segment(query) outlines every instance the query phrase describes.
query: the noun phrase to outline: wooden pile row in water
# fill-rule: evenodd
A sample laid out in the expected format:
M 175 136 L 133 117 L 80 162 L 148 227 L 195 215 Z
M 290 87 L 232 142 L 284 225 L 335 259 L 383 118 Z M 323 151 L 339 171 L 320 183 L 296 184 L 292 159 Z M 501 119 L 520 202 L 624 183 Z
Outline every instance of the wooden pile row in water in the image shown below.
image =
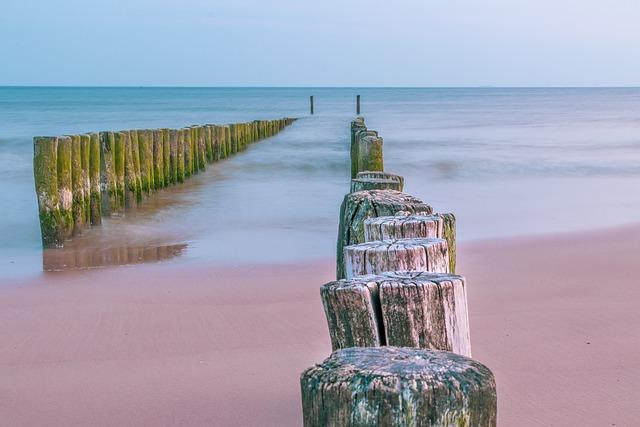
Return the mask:
M 133 207 L 146 196 L 157 190 L 182 182 L 193 174 L 205 169 L 206 165 L 226 158 L 245 149 L 249 144 L 276 134 L 296 120 L 290 117 L 274 120 L 260 120 L 244 123 L 192 126 L 180 129 L 168 129 L 113 131 L 98 132 L 80 135 L 34 138 L 34 168 L 35 188 L 38 201 L 43 247 L 53 247 L 62 245 L 64 240 L 80 233 L 86 227 L 100 224 L 102 217 L 123 212 L 125 208 Z
M 470 358 L 471 352 L 465 277 L 455 275 L 455 215 L 434 213 L 432 207 L 418 198 L 403 193 L 404 178 L 383 171 L 382 138 L 366 128 L 363 117 L 351 122 L 351 191 L 342 202 L 337 247 L 337 280 L 323 285 L 320 291 L 334 353 L 323 362 L 302 372 L 301 380 L 304 426 L 344 425 L 357 426 L 381 425 L 390 426 L 495 426 L 497 397 L 494 377 L 489 368 Z

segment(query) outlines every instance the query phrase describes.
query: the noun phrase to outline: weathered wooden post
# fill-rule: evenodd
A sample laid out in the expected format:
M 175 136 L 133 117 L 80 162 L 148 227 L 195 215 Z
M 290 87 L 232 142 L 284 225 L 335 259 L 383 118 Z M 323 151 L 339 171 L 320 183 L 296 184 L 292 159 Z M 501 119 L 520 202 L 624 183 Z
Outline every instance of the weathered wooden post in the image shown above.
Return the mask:
M 176 164 L 177 182 L 183 183 L 185 178 L 185 144 L 185 134 L 184 129 L 178 129 L 177 132 L 177 145 Z
M 431 350 L 396 347 L 353 347 L 336 351 L 322 363 L 305 370 L 300 377 L 304 427 L 337 426 L 363 427 L 376 425 L 393 427 L 422 426 L 438 427 L 452 426 L 496 427 L 497 401 L 495 380 L 491 371 L 481 363 L 454 353 Z
M 365 241 L 368 242 L 379 240 L 390 240 L 408 238 L 442 238 L 446 240 L 449 252 L 450 266 L 449 271 L 454 273 L 456 264 L 456 239 L 455 216 L 451 213 L 427 215 L 408 215 L 405 213 L 401 215 L 372 218 L 365 220 Z
M 116 209 L 121 212 L 125 205 L 125 154 L 126 140 L 129 136 L 123 132 L 114 132 L 115 152 L 114 159 L 115 163 L 116 183 L 116 189 L 117 209 L 112 205 L 112 211 Z
M 100 225 L 102 220 L 101 183 L 101 147 L 99 133 L 92 133 L 89 135 L 90 139 L 90 157 L 89 162 L 90 173 L 89 171 L 91 191 L 90 195 L 90 219 L 91 225 Z
M 310 96 L 310 114 L 313 115 L 314 113 L 314 95 Z
M 356 114 L 360 115 L 360 95 L 357 95 L 356 100 Z
M 152 131 L 153 135 L 153 168 L 154 180 L 153 189 L 160 189 L 164 187 L 164 169 L 163 152 L 164 154 L 163 145 L 163 135 L 162 130 L 156 129 Z
M 85 134 L 80 136 L 81 160 L 82 175 L 81 179 L 82 183 L 83 201 L 83 213 L 84 215 L 83 222 L 86 227 L 90 226 L 91 222 L 90 213 L 90 198 L 91 194 L 90 175 L 90 135 Z
M 38 202 L 41 233 L 43 247 L 53 247 L 62 244 L 65 237 L 64 220 L 60 211 L 60 196 L 57 179 L 58 162 L 57 158 L 58 144 L 58 138 L 54 137 L 35 137 L 33 141 L 34 145 L 34 174 L 35 188 Z
M 333 350 L 356 346 L 379 346 L 384 345 L 414 347 L 450 351 L 469 357 L 471 353 L 465 278 L 456 275 L 411 271 L 401 271 L 362 276 L 330 282 L 321 287 L 321 295 L 329 329 Z
M 390 173 L 378 171 L 363 171 L 357 173 L 354 179 L 359 180 L 389 180 L 396 181 L 400 189 L 396 191 L 404 191 L 404 179 L 402 176 Z
M 134 155 L 134 144 L 131 138 L 132 132 L 135 136 L 135 132 L 124 131 L 121 135 L 125 135 L 124 144 L 125 142 L 125 154 L 124 177 L 125 183 L 124 188 L 125 208 L 130 208 L 136 205 L 141 198 L 140 177 L 136 170 Z
M 172 176 L 170 170 L 170 157 L 171 153 L 170 142 L 170 130 L 166 128 L 162 128 L 163 154 L 163 173 L 164 187 L 168 186 L 172 184 Z
M 343 248 L 346 246 L 365 242 L 364 235 L 364 220 L 373 217 L 394 215 L 398 212 L 423 213 L 432 214 L 432 208 L 421 200 L 407 194 L 392 190 L 371 190 L 347 194 L 342 203 L 340 211 L 340 219 L 337 244 L 337 279 L 344 278 Z
M 82 168 L 82 157 L 81 140 L 80 135 L 74 135 L 69 137 L 71 138 L 71 169 L 72 181 L 71 185 L 72 197 L 73 225 L 74 223 L 72 235 L 77 235 L 81 233 L 85 226 L 84 197 L 84 186 Z
M 378 136 L 365 136 L 360 134 L 357 142 L 358 144 L 358 153 L 357 166 L 358 164 L 357 172 L 366 171 L 384 171 L 383 162 L 383 139 Z
M 428 239 L 420 238 L 408 239 L 376 241 L 344 246 L 344 272 L 346 278 L 368 274 L 378 274 L 388 271 L 402 271 L 406 270 L 442 273 L 449 273 L 449 258 L 446 240 L 434 238 Z
M 183 129 L 184 139 L 184 159 L 185 157 L 184 164 L 185 162 L 184 171 L 184 177 L 187 178 L 192 174 L 193 170 L 193 158 L 192 153 L 193 155 L 192 138 L 191 131 L 188 127 Z
M 101 165 L 101 187 L 102 213 L 105 217 L 111 215 L 112 210 L 117 210 L 117 191 L 115 165 L 115 140 L 113 132 L 100 132 L 101 154 L 100 153 Z
M 351 192 L 354 192 L 370 190 L 389 190 L 402 191 L 402 187 L 401 183 L 395 180 L 388 179 L 368 178 L 355 178 L 351 180 Z
M 129 141 L 131 146 L 130 151 L 131 152 L 127 151 L 127 155 L 131 156 L 133 164 L 133 172 L 135 176 L 135 189 L 136 187 L 135 199 L 137 203 L 141 202 L 143 194 L 141 173 L 140 154 L 140 150 L 138 136 L 138 131 L 132 130 L 128 131 L 129 135 Z

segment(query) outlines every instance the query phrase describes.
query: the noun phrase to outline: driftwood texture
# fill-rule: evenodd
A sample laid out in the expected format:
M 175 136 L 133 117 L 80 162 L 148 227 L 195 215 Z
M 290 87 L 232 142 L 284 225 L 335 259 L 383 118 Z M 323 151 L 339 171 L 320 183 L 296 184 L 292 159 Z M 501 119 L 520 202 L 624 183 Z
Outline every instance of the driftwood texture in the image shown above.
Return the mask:
M 465 278 L 456 275 L 410 271 L 386 272 L 379 275 L 360 276 L 347 280 L 340 280 L 328 283 L 321 287 L 321 296 L 329 329 L 333 350 L 341 348 L 392 345 L 451 351 L 469 357 L 471 352 Z
M 449 271 L 455 274 L 456 258 L 456 239 L 455 216 L 451 213 L 427 215 L 408 215 L 400 215 L 372 218 L 365 220 L 364 227 L 366 242 L 381 240 L 390 240 L 408 238 L 444 238 L 447 242 L 449 253 Z
M 400 183 L 394 180 L 387 179 L 367 178 L 356 178 L 351 180 L 351 192 L 354 192 L 370 190 L 386 190 L 388 189 L 398 191 L 403 191 Z
M 377 274 L 389 271 L 401 271 L 405 270 L 444 273 L 449 273 L 449 258 L 446 240 L 433 238 L 417 238 L 411 239 L 388 240 L 369 242 L 344 247 L 344 272 L 346 278 L 369 274 Z
M 392 180 L 398 182 L 400 189 L 396 191 L 404 191 L 404 177 L 394 174 L 385 172 L 377 171 L 363 171 L 357 173 L 355 179 L 373 179 Z
M 491 427 L 496 425 L 497 400 L 494 376 L 486 366 L 463 356 L 448 352 L 397 347 L 355 347 L 336 351 L 322 363 L 304 371 L 301 376 L 301 385 L 304 427 L 327 426 L 399 426 L 450 426 Z
M 421 213 L 432 214 L 432 207 L 415 197 L 393 190 L 371 190 L 347 194 L 344 198 L 340 211 L 340 219 L 337 243 L 337 279 L 344 278 L 343 250 L 345 246 L 362 243 L 364 242 L 364 220 L 375 217 L 394 215 L 398 212 Z

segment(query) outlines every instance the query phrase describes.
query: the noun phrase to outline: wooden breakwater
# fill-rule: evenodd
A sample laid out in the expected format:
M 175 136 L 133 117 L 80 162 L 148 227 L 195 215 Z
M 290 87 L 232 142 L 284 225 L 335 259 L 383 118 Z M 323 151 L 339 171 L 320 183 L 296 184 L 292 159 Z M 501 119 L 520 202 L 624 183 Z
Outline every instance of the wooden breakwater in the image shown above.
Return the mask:
M 377 132 L 366 129 L 363 117 L 359 117 L 351 123 L 351 192 L 346 195 L 341 206 L 337 248 L 337 279 L 322 286 L 320 291 L 334 353 L 323 362 L 304 371 L 300 377 L 304 426 L 462 426 L 495 427 L 497 420 L 497 395 L 494 374 L 485 366 L 471 358 L 471 350 L 465 278 L 455 274 L 456 242 L 455 215 L 435 213 L 430 205 L 416 197 L 403 193 L 404 178 L 383 171 L 382 141 Z
M 192 126 L 180 129 L 153 129 L 97 132 L 79 135 L 34 138 L 34 154 L 33 165 L 43 247 L 54 247 L 62 245 L 65 240 L 82 232 L 86 227 L 99 225 L 104 216 L 119 214 L 141 202 L 143 198 L 158 190 L 180 183 L 202 170 L 209 164 L 219 161 L 244 150 L 252 143 L 276 134 L 292 123 L 295 118 L 284 118 L 273 120 L 259 120 L 243 123 Z

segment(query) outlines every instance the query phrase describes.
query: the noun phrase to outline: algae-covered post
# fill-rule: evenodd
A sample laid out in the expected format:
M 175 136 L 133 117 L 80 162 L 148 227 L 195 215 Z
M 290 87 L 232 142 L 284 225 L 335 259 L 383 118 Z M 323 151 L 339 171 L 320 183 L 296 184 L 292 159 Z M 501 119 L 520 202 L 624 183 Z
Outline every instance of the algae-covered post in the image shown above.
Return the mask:
M 72 178 L 71 189 L 72 193 L 73 229 L 73 236 L 81 233 L 85 225 L 85 213 L 83 172 L 82 171 L 82 156 L 81 139 L 80 135 L 73 135 L 71 138 L 71 172 Z
M 310 96 L 310 114 L 313 115 L 314 113 L 314 95 Z
M 375 425 L 395 427 L 406 426 L 455 426 L 496 427 L 497 400 L 495 379 L 491 371 L 481 363 L 454 353 L 431 350 L 394 347 L 354 347 L 336 351 L 322 363 L 304 371 L 300 378 L 303 410 L 303 423 L 304 427 L 327 426 L 371 426 Z
M 91 225 L 100 225 L 102 221 L 101 192 L 101 147 L 99 133 L 92 133 L 89 135 L 90 141 L 90 151 L 89 166 L 90 184 L 91 188 L 90 193 L 90 219 Z
M 360 115 L 360 95 L 357 95 L 356 98 L 356 114 Z
M 72 167 L 72 141 L 71 137 L 65 136 L 58 138 L 57 151 L 57 184 L 60 204 L 61 226 L 62 235 L 63 239 L 71 237 L 74 225 L 73 216 Z
M 96 133 L 59 137 L 35 137 L 33 162 L 35 186 L 40 216 L 43 247 L 60 246 L 65 239 L 81 232 L 85 226 L 101 224 L 102 216 L 122 212 L 141 201 L 144 195 L 179 182 L 183 182 L 185 177 L 204 169 L 207 164 L 226 157 L 232 153 L 242 151 L 258 138 L 260 129 L 265 130 L 264 137 L 277 133 L 295 119 L 285 119 L 249 122 L 218 126 L 211 125 L 197 126 L 182 129 L 128 130 L 117 132 L 107 131 Z
M 383 162 L 383 139 L 378 136 L 365 136 L 359 134 L 357 149 L 358 158 L 357 161 L 357 172 L 366 171 L 384 171 Z
M 57 171 L 58 167 L 57 162 L 58 138 L 54 137 L 34 137 L 34 177 L 36 194 L 38 203 L 42 242 L 45 247 L 56 246 L 62 244 L 65 236 L 63 218 L 60 209 L 60 200 L 57 177 Z

